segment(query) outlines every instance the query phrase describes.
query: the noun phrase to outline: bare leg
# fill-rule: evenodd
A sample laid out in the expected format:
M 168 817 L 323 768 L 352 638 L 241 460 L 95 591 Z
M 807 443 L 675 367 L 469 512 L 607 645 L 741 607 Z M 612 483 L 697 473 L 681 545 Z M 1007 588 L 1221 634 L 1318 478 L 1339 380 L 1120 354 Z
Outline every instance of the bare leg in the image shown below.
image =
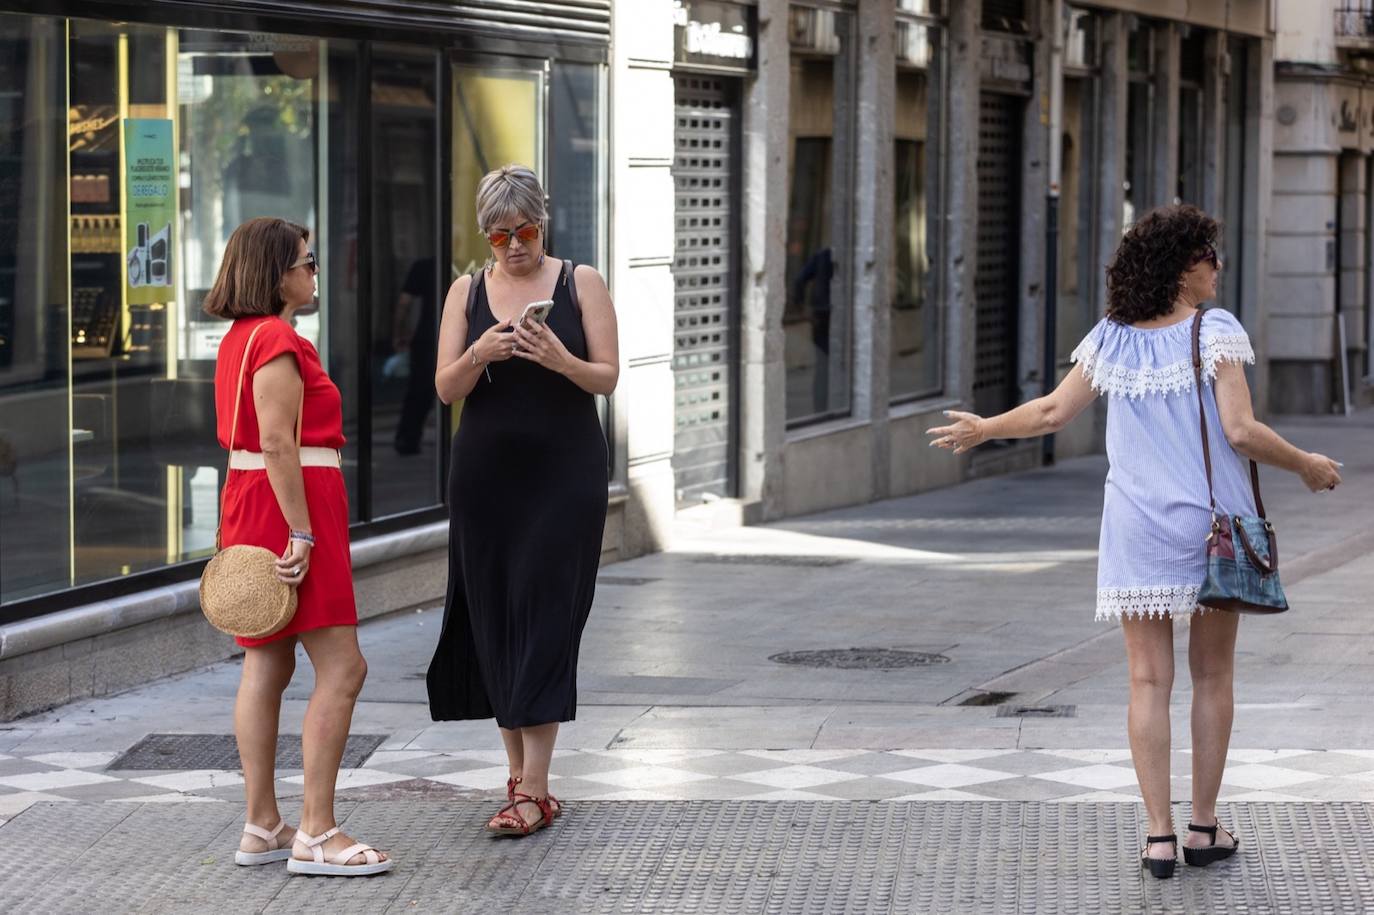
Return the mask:
M 1232 729 L 1234 661 L 1239 615 L 1226 612 L 1207 612 L 1192 616 L 1189 639 L 1189 660 L 1193 691 L 1191 721 L 1193 753 L 1192 764 L 1192 822 L 1205 827 L 1216 824 L 1216 802 L 1221 784 Z M 1208 834 L 1189 832 L 1185 843 L 1192 846 L 1211 845 Z M 1216 844 L 1226 846 L 1234 843 L 1225 831 L 1217 831 Z
M 300 830 L 311 836 L 318 836 L 337 825 L 334 814 L 335 783 L 350 727 L 355 703 L 366 677 L 367 666 L 358 646 L 355 626 L 337 626 L 303 632 L 300 638 L 315 669 L 315 684 L 304 720 L 303 743 L 305 790 Z M 341 833 L 326 842 L 322 848 L 327 859 L 355 843 L 353 839 Z M 349 860 L 350 865 L 365 863 L 365 856 L 361 852 Z M 296 857 L 310 858 L 298 844 Z
M 1172 620 L 1146 617 L 1122 617 L 1130 679 L 1130 701 L 1128 715 L 1128 730 L 1131 754 L 1148 819 L 1148 835 L 1167 835 L 1173 832 L 1170 804 L 1170 728 L 1169 703 L 1174 671 Z M 1175 857 L 1176 849 L 1166 842 L 1149 846 L 1148 855 L 1155 858 Z
M 524 762 L 524 746 L 521 729 L 514 729 L 498 728 L 508 757 L 509 777 L 518 781 L 523 778 Z
M 246 649 L 234 713 L 236 735 L 245 785 L 247 823 L 271 831 L 281 820 L 275 793 L 275 761 L 282 694 L 293 676 L 295 665 L 295 638 L 286 637 L 278 641 Z M 241 837 L 240 848 L 244 852 L 259 853 L 269 851 L 290 840 L 292 832 L 288 829 L 282 831 L 275 844 L 246 833 Z
M 540 725 L 521 728 L 519 732 L 523 743 L 523 780 L 518 790 L 523 794 L 542 799 L 548 796 L 549 770 L 559 727 L 558 721 Z M 512 813 L 518 818 L 529 824 L 537 822 L 543 814 L 538 806 L 529 802 L 521 802 Z M 510 820 L 511 814 L 502 812 L 493 821 Z

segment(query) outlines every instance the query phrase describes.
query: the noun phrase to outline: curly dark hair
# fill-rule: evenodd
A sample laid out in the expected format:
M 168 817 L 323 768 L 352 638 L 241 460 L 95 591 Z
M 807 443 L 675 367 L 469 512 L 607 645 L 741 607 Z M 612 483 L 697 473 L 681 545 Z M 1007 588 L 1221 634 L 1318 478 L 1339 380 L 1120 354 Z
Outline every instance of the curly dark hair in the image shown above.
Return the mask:
M 1183 275 L 1210 250 L 1214 250 L 1220 229 L 1219 223 L 1194 206 L 1184 204 L 1160 207 L 1145 214 L 1127 231 L 1106 270 L 1108 306 L 1106 316 L 1119 323 L 1130 324 L 1166 315 L 1170 312 L 1181 290 Z

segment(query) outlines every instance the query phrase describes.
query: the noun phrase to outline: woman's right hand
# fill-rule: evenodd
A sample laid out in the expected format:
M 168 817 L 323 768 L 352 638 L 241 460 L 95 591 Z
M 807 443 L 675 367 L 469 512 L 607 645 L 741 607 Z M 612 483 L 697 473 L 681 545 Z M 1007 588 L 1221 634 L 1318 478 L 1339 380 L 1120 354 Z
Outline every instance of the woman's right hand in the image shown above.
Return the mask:
M 276 569 L 279 580 L 291 587 L 298 587 L 305 577 L 309 569 L 312 544 L 301 540 L 290 540 L 284 553 L 276 562 Z
M 506 361 L 511 358 L 515 348 L 515 334 L 509 331 L 511 322 L 507 320 L 496 324 L 480 336 L 473 346 L 475 357 L 479 363 L 493 363 Z
M 1341 481 L 1337 463 L 1324 455 L 1316 453 L 1308 453 L 1306 462 L 1300 473 L 1301 479 L 1311 492 L 1319 492 L 1334 489 Z

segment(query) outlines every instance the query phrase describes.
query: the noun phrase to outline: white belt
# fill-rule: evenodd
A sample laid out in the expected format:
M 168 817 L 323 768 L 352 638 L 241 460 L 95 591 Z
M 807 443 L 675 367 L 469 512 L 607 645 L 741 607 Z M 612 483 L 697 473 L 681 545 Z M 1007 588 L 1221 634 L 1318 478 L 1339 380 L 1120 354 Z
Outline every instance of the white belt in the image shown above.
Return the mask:
M 337 449 L 324 447 L 300 447 L 299 452 L 300 466 L 318 466 L 339 468 L 341 464 L 341 454 Z M 266 470 L 266 462 L 264 453 L 236 450 L 230 453 L 229 464 L 230 469 L 249 470 Z

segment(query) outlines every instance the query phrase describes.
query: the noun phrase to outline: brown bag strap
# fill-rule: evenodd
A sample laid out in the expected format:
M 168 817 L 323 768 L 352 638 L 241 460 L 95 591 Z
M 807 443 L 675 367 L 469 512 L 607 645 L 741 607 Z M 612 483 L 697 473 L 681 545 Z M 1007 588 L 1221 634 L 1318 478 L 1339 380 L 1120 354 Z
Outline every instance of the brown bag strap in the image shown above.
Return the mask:
M 221 533 L 224 510 L 224 496 L 234 448 L 237 424 L 240 410 L 242 390 L 249 350 L 254 339 L 266 322 L 262 321 L 255 326 L 245 344 L 236 384 L 225 476 L 220 491 L 220 508 L 215 541 L 215 548 L 217 552 L 221 549 Z M 301 440 L 303 429 L 304 379 L 302 376 L 302 387 L 295 428 L 295 443 L 298 454 L 301 447 Z
M 1200 335 L 1203 315 L 1203 309 L 1198 309 L 1193 320 L 1192 333 L 1192 358 L 1198 402 L 1202 447 L 1209 492 L 1209 503 L 1213 517 L 1217 514 L 1214 496 L 1212 464 L 1203 393 Z M 1258 467 L 1254 460 L 1249 461 L 1251 482 L 1257 513 L 1260 518 L 1266 518 L 1260 490 Z

